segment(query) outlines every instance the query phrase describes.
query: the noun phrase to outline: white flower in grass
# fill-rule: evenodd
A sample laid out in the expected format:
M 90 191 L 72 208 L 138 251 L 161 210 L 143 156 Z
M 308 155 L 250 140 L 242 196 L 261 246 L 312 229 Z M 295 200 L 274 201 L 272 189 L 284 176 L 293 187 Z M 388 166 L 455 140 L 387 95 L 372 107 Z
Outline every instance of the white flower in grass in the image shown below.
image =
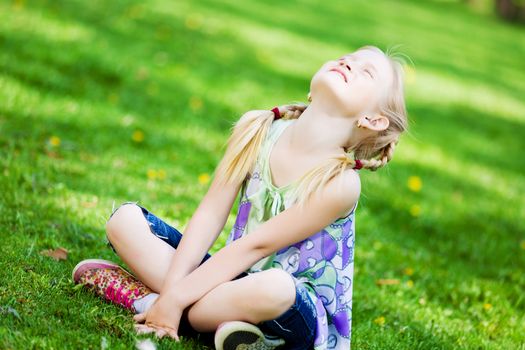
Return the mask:
M 143 340 L 137 340 L 136 345 L 137 350 L 156 350 L 156 345 L 149 339 L 145 339 Z

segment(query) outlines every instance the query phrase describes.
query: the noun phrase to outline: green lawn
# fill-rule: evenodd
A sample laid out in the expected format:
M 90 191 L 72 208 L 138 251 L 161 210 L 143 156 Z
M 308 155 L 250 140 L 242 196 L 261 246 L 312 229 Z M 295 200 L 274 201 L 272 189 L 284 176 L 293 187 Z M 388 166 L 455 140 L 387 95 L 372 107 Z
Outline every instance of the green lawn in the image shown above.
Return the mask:
M 414 63 L 407 76 L 407 103 L 410 116 L 410 133 L 402 137 L 391 165 L 377 172 L 361 171 L 363 190 L 357 214 L 352 349 L 525 349 L 525 183 L 522 178 L 525 170 L 525 28 L 510 25 L 489 14 L 473 10 L 459 1 L 322 1 L 147 1 L 6 1 L 0 1 L 0 235 L 2 243 L 0 262 L 0 349 L 133 348 L 137 340 L 129 314 L 73 286 L 69 274 L 78 260 L 96 257 L 114 260 L 119 258 L 105 245 L 104 224 L 115 202 L 137 201 L 182 230 L 206 191 L 233 122 L 246 110 L 306 100 L 310 78 L 323 62 L 369 43 L 384 48 L 398 44 Z M 204 349 L 194 341 L 152 340 L 162 349 Z M 55 261 L 39 252 L 61 246 L 69 250 L 67 261 Z M 220 249 L 234 221 L 237 203 L 214 250 Z M 397 285 L 377 285 L 377 279 L 398 279 Z

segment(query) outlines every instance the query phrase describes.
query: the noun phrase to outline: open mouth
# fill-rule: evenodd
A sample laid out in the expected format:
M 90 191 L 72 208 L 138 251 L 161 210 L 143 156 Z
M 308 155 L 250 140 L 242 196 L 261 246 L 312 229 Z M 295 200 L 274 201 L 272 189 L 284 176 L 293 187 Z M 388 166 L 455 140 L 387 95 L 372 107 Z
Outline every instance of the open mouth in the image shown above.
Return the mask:
M 348 82 L 347 79 L 346 75 L 340 70 L 336 68 L 332 68 L 334 69 L 330 69 L 330 71 L 336 72 L 340 74 L 343 78 L 346 81 L 344 82 Z

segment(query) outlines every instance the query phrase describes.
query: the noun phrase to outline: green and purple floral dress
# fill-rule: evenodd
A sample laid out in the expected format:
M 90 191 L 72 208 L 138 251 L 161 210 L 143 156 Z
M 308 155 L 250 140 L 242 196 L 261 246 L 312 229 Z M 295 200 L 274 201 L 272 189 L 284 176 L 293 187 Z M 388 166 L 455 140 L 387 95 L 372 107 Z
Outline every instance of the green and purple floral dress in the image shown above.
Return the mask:
M 317 326 L 314 345 L 315 350 L 328 349 L 350 349 L 352 310 L 352 301 L 355 216 L 355 206 L 348 216 L 336 220 L 320 231 L 302 241 L 282 249 L 254 264 L 247 272 L 251 273 L 273 268 L 282 268 L 294 277 L 296 284 L 303 283 L 316 306 L 317 316 Z M 283 211 L 294 203 L 292 196 L 294 183 L 278 188 L 272 184 L 269 166 L 269 156 L 273 146 L 286 127 L 292 124 L 296 119 L 279 119 L 273 122 L 266 138 L 263 143 L 259 156 L 252 172 L 242 184 L 237 217 L 226 243 L 227 244 L 253 231 L 261 224 Z

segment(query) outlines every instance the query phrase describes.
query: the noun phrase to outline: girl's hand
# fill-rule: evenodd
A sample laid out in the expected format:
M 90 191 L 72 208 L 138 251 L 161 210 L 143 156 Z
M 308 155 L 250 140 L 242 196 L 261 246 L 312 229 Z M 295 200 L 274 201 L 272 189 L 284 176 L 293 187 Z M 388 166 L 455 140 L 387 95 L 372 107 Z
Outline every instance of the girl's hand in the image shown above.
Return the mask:
M 289 117 L 298 118 L 307 107 L 307 105 L 301 104 L 289 104 L 291 105 L 287 105 L 279 106 L 279 111 L 282 117 Z
M 142 334 L 155 333 L 160 339 L 166 335 L 178 341 L 179 341 L 178 330 L 184 308 L 169 298 L 163 298 L 160 296 L 153 304 L 147 312 L 135 315 L 133 318 L 136 323 L 135 328 L 138 334 Z

